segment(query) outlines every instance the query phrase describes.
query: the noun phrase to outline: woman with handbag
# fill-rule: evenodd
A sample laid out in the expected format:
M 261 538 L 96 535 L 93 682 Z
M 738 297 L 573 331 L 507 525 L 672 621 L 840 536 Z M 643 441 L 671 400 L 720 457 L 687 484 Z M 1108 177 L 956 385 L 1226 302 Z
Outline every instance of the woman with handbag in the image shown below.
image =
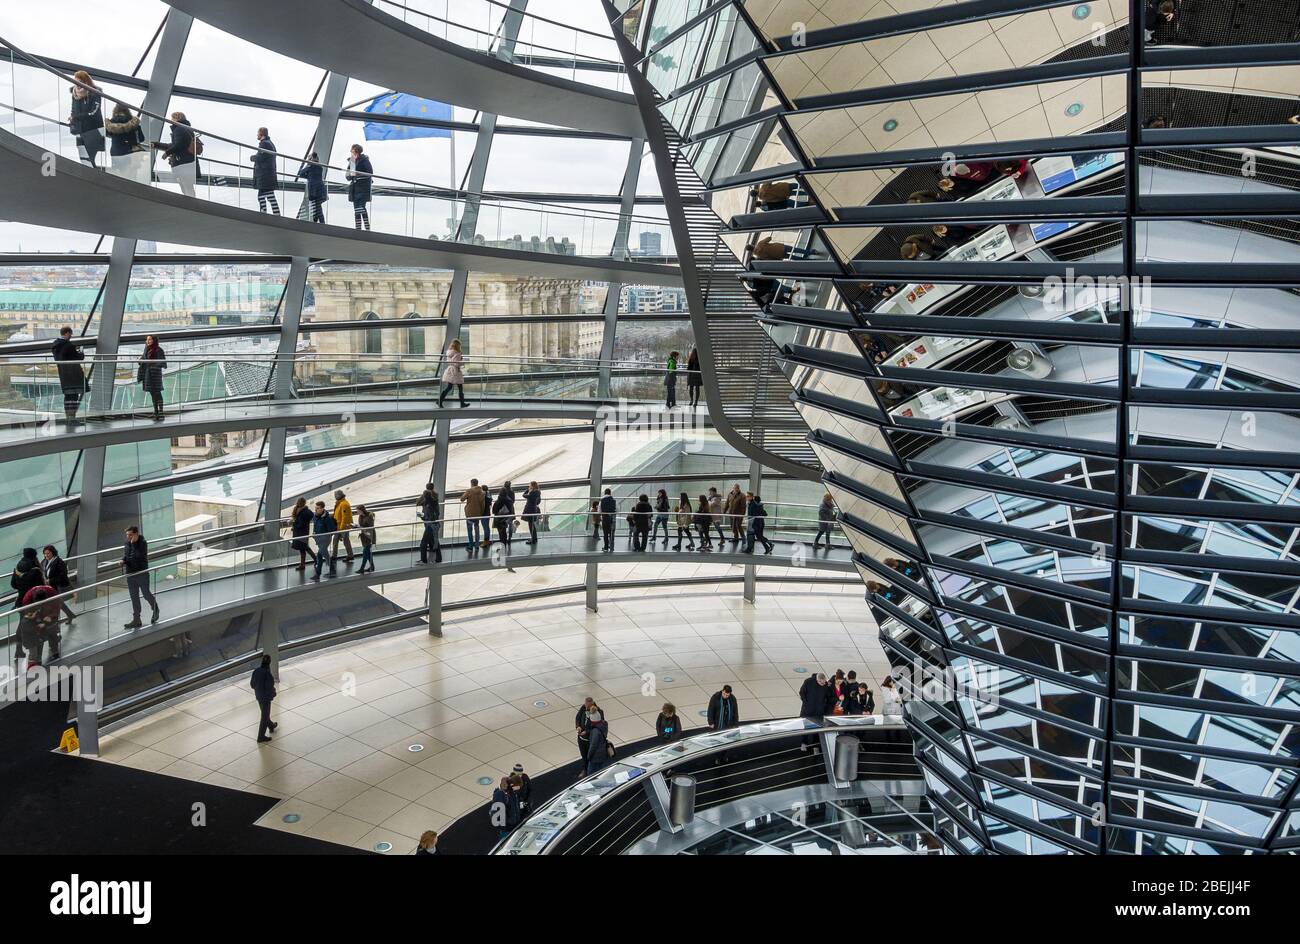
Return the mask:
M 111 174 L 148 185 L 151 181 L 149 149 L 145 144 L 145 137 L 138 117 L 132 114 L 126 105 L 119 103 L 114 108 L 111 116 L 106 125 L 106 129 L 111 142 L 110 146 Z
M 598 707 L 594 707 L 586 713 L 589 726 L 589 743 L 587 753 L 586 774 L 590 775 L 605 767 L 612 755 L 612 748 L 608 740 L 608 722 L 604 720 L 603 714 Z
M 191 129 L 186 115 L 181 111 L 172 112 L 169 126 L 171 138 L 169 143 L 154 142 L 152 146 L 162 151 L 163 157 L 167 159 L 173 175 L 184 195 L 191 198 L 196 196 L 196 183 L 199 172 L 198 156 L 203 153 L 202 141 Z
M 358 572 L 362 574 L 375 571 L 375 566 L 373 560 L 373 547 L 377 542 L 377 534 L 375 528 L 375 515 L 368 510 L 364 504 L 358 504 L 357 509 L 357 523 L 360 529 L 359 536 L 362 549 L 361 565 Z
M 163 373 L 166 366 L 165 354 L 154 335 L 147 335 L 144 351 L 138 364 L 137 379 L 144 391 L 150 394 L 154 411 L 153 420 L 158 421 L 164 420 L 164 403 L 163 399 L 164 379 Z
M 78 84 L 71 87 L 71 113 L 69 119 L 69 129 L 76 140 L 82 162 L 92 167 L 96 167 L 96 159 L 104 148 L 102 97 L 90 76 L 85 70 L 78 70 L 73 77 Z
M 299 496 L 290 514 L 291 548 L 298 551 L 300 558 L 300 562 L 295 569 L 299 571 L 306 571 L 306 557 L 310 556 L 314 565 L 317 555 L 310 549 L 309 540 L 312 530 L 312 519 L 313 515 L 305 497 Z

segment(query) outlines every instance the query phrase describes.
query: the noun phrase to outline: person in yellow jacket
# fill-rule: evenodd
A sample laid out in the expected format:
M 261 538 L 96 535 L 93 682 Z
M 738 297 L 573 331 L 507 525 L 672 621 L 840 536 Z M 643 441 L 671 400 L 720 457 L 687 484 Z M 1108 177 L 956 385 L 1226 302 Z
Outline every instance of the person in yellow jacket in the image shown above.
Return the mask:
M 338 559 L 338 549 L 341 541 L 345 546 L 347 551 L 346 563 L 354 560 L 354 553 L 350 538 L 350 530 L 353 526 L 353 516 L 351 506 L 342 490 L 335 490 L 334 495 L 336 501 L 333 512 L 336 527 L 331 550 L 331 556 L 335 563 Z

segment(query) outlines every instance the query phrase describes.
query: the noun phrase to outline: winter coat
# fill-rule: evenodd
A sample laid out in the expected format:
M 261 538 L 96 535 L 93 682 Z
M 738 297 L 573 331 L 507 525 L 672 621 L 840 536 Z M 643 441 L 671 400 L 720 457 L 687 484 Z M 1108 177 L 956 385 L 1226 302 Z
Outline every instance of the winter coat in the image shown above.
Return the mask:
M 720 730 L 737 726 L 740 722 L 738 710 L 738 704 L 734 694 L 724 700 L 720 691 L 714 693 L 709 702 L 707 709 L 707 719 L 710 727 Z
M 349 159 L 346 177 L 349 181 L 348 192 L 348 198 L 351 203 L 359 205 L 370 202 L 372 198 L 372 178 L 373 170 L 369 157 L 363 154 L 355 159 Z
M 328 198 L 328 189 L 325 182 L 326 169 L 318 163 L 305 162 L 295 176 L 305 180 L 307 197 L 310 202 L 325 202 Z
M 14 608 L 19 607 L 24 596 L 31 589 L 44 584 L 44 577 L 37 561 L 34 548 L 24 548 L 23 556 L 19 561 L 11 577 L 11 586 L 16 593 Z
M 360 529 L 359 536 L 362 547 L 374 546 L 377 542 L 377 534 L 374 527 L 375 521 L 375 517 L 373 513 L 367 512 L 358 516 L 357 523 Z
M 85 375 L 80 364 L 84 359 L 84 354 L 80 348 L 71 341 L 60 337 L 52 343 L 52 357 L 57 364 L 60 386 L 63 393 L 84 393 L 87 388 Z
M 351 528 L 353 523 L 352 507 L 346 498 L 336 499 L 336 503 L 333 510 L 333 517 L 338 530 L 345 530 Z
M 633 507 L 632 511 L 635 530 L 648 532 L 651 529 L 653 508 L 648 501 L 644 502 L 638 501 Z
M 199 173 L 196 156 L 192 153 L 191 148 L 195 136 L 188 123 L 183 121 L 177 122 L 173 121 L 169 124 L 171 139 L 169 144 L 162 152 L 170 166 L 174 167 L 190 163 L 196 163 L 195 174 Z
M 693 521 L 693 511 L 689 505 L 683 506 L 678 505 L 675 511 L 676 523 L 677 527 L 688 531 L 692 527 Z
M 164 388 L 163 372 L 166 367 L 165 352 L 158 344 L 150 348 L 146 348 L 138 364 L 137 377 L 137 382 L 141 383 L 145 391 L 151 393 L 162 393 Z
M 687 367 L 687 377 L 688 387 L 698 387 L 702 386 L 702 379 L 699 360 L 698 353 L 692 352 L 688 358 Z
M 526 518 L 534 517 L 540 514 L 541 493 L 540 489 L 530 489 L 524 492 L 524 501 L 523 516 Z
M 473 518 L 482 517 L 486 509 L 485 494 L 481 486 L 473 486 L 464 492 L 461 499 L 464 504 L 464 513 L 466 517 Z
M 260 703 L 270 703 L 276 696 L 276 690 L 272 673 L 269 666 L 259 665 L 253 672 L 249 683 L 254 690 L 256 699 Z
M 250 158 L 253 164 L 253 178 L 254 188 L 259 192 L 266 192 L 275 190 L 278 186 L 278 177 L 276 165 L 276 158 L 277 150 L 272 140 L 268 137 L 259 140 L 258 149 Z
M 465 382 L 462 366 L 464 361 L 464 354 L 458 351 L 449 350 L 446 355 L 447 364 L 442 376 L 443 383 L 460 385 Z
M 149 565 L 147 540 L 141 535 L 134 541 L 124 541 L 124 546 L 122 562 L 127 573 L 134 573 L 146 571 Z
M 73 136 L 80 136 L 90 131 L 99 131 L 105 126 L 102 111 L 102 96 L 97 92 L 91 92 L 83 98 L 73 97 L 71 105 L 71 118 L 69 130 Z
M 61 558 L 56 556 L 41 563 L 41 569 L 44 576 L 44 583 L 61 591 L 71 586 L 66 562 Z
M 492 511 L 494 518 L 493 525 L 498 528 L 509 527 L 515 517 L 514 500 L 513 492 L 502 489 L 493 505 Z
M 291 532 L 294 537 L 303 537 L 311 534 L 313 513 L 309 507 L 305 506 L 296 512 L 291 525 Z
M 110 152 L 111 156 L 125 156 L 135 152 L 144 150 L 145 137 L 137 116 L 131 115 L 124 120 L 120 121 L 110 118 L 106 124 L 106 130 L 111 141 Z
M 663 742 L 672 742 L 683 736 L 681 715 L 674 715 L 669 717 L 660 712 L 656 721 L 656 730 L 659 740 Z
M 828 698 L 831 691 L 829 684 L 824 686 L 819 684 L 815 676 L 805 679 L 798 693 L 801 701 L 800 717 L 820 720 L 826 715 Z

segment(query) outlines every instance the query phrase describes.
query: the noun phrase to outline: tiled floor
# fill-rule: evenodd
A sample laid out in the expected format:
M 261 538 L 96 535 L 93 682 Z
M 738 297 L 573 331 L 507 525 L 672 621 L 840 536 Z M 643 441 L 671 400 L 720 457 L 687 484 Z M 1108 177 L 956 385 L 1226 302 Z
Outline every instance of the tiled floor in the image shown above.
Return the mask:
M 733 684 L 743 719 L 797 714 L 797 689 L 809 669 L 852 669 L 877 680 L 889 670 L 861 593 L 765 592 L 753 606 L 734 593 L 676 594 L 666 590 L 602 600 L 600 614 L 589 614 L 580 603 L 516 605 L 514 610 L 461 616 L 445 625 L 442 639 L 417 631 L 359 643 L 283 664 L 273 715 L 281 727 L 270 744 L 255 743 L 258 710 L 242 677 L 103 736 L 101 760 L 283 797 L 259 824 L 370 850 L 387 841 L 395 853 L 409 853 L 423 829 L 438 829 L 486 802 L 497 779 L 518 763 L 535 774 L 576 758 L 571 729 L 575 707 L 590 694 L 605 711 L 616 744 L 649 736 L 662 701 L 671 700 L 688 718 L 702 715 L 709 695 L 724 683 Z M 652 673 L 657 692 L 643 697 L 644 673 Z

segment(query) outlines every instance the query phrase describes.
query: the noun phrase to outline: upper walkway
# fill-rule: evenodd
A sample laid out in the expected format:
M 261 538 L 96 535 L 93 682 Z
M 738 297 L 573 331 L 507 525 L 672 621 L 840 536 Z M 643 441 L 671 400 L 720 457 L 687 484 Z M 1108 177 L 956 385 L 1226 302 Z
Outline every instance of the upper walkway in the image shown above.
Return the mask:
M 632 95 L 579 82 L 516 64 L 504 48 L 492 55 L 440 37 L 421 27 L 440 22 L 392 2 L 371 3 L 361 0 L 167 0 L 171 6 L 224 31 L 281 54 L 389 89 L 478 110 L 546 124 L 629 137 L 644 137 L 643 125 Z
M 680 285 L 680 275 L 675 267 L 614 259 L 607 248 L 594 257 L 516 249 L 352 228 L 350 215 L 344 225 L 312 222 L 184 195 L 94 169 L 0 129 L 0 177 L 24 184 L 7 188 L 3 215 L 13 222 L 182 245 L 373 264 L 453 269 L 466 268 L 482 272 L 660 285 Z M 559 209 L 536 207 L 521 211 L 539 217 L 563 216 Z M 473 200 L 475 214 L 487 215 L 491 204 Z M 571 211 L 580 229 L 590 215 Z M 255 206 L 255 193 L 235 190 Z M 604 217 L 612 234 L 618 217 Z
M 767 532 L 774 546 L 767 554 L 760 543 L 751 554 L 739 543 L 714 541 L 711 551 L 675 550 L 665 538 L 650 542 L 645 551 L 633 548 L 624 518 L 625 507 L 615 517 L 616 531 L 613 549 L 607 552 L 585 524 L 586 514 L 545 513 L 549 531 L 541 531 L 536 545 L 525 543 L 526 529 L 519 528 L 508 548 L 495 540 L 490 548 L 467 547 L 466 518 L 442 520 L 442 563 L 420 561 L 419 541 L 424 525 L 419 521 L 376 527 L 375 571 L 360 575 L 360 544 L 356 529 L 350 532 L 356 559 L 338 562 L 335 577 L 326 568 L 317 582 L 310 566 L 302 572 L 283 555 L 294 554 L 285 539 L 224 549 L 205 547 L 200 538 L 182 555 L 153 565 L 137 579 L 150 585 L 158 604 L 159 621 L 149 624 L 150 607 L 143 605 L 143 627 L 130 628 L 132 609 L 125 576 L 79 584 L 66 598 L 76 618 L 63 626 L 61 662 L 95 664 L 212 622 L 276 606 L 287 612 L 310 596 L 313 604 L 335 592 L 432 576 L 506 568 L 599 563 L 685 562 L 719 564 L 763 564 L 854 573 L 850 547 L 812 548 L 808 542 L 818 526 L 815 520 L 768 517 Z M 15 641 L 23 611 L 9 610 L 0 619 L 0 666 L 16 664 Z

